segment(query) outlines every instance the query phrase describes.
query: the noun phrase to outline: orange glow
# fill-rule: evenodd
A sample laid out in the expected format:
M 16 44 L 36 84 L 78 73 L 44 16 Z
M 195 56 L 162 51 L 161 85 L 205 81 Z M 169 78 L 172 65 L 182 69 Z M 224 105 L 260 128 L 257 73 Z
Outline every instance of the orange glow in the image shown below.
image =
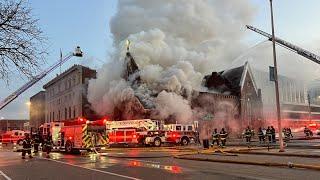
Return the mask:
M 70 135 L 69 140 L 72 140 L 72 137 Z
M 134 134 L 133 137 L 134 138 L 138 137 Z
M 313 124 L 309 124 L 310 127 L 314 127 L 318 125 L 314 123 Z

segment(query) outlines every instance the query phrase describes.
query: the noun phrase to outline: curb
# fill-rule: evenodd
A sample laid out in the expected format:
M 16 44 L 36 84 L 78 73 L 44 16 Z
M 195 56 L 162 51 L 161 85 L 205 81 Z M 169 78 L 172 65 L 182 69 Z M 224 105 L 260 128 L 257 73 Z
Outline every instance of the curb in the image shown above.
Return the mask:
M 171 157 L 174 155 L 169 155 L 155 156 L 121 156 L 107 155 L 100 154 L 100 156 L 104 156 L 114 158 L 136 158 L 140 159 L 153 158 L 160 158 Z
M 250 165 L 269 166 L 279 167 L 298 168 L 308 169 L 315 170 L 320 170 L 320 166 L 309 165 L 303 164 L 296 164 L 288 162 L 287 164 L 282 163 L 264 162 L 243 161 L 226 160 L 222 160 L 203 158 L 198 158 L 184 157 L 174 156 L 174 158 L 179 159 L 187 160 L 202 161 L 210 162 L 223 163 L 241 164 Z
M 242 151 L 235 151 L 229 150 L 231 151 L 226 151 L 226 152 L 238 154 L 247 154 L 264 155 L 281 156 L 293 157 L 297 157 L 312 158 L 320 158 L 320 155 L 315 155 L 317 154 L 312 155 L 308 154 L 302 154 L 286 153 L 279 153 L 269 152 L 271 153 L 265 152 L 258 152 Z

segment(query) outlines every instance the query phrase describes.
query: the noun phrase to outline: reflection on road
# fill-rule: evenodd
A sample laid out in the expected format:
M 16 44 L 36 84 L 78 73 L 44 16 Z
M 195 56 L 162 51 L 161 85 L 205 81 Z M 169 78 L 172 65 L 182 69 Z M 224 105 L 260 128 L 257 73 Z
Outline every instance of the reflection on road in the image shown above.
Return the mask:
M 133 167 L 144 167 L 151 168 L 162 169 L 170 172 L 173 173 L 177 174 L 178 173 L 182 173 L 182 168 L 178 166 L 161 165 L 160 164 L 148 163 L 142 162 L 138 160 L 129 160 L 127 164 L 128 166 Z

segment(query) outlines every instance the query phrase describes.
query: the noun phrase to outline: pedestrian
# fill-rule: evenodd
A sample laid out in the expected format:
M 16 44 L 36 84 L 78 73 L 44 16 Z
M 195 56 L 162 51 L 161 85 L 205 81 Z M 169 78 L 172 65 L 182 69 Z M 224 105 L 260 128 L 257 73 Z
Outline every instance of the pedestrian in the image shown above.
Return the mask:
M 216 143 L 219 147 L 219 133 L 217 132 L 217 128 L 215 128 L 212 134 L 212 145 L 210 146 L 214 146 L 215 142 L 216 142 Z
M 226 143 L 226 139 L 228 135 L 228 134 L 223 127 L 222 130 L 221 130 L 219 135 L 221 143 L 222 143 L 222 147 L 225 147 Z
M 276 134 L 276 132 L 273 126 L 271 126 L 271 130 L 272 142 L 275 143 L 276 141 L 275 132 Z
M 22 155 L 22 159 L 25 159 L 26 152 L 27 154 L 28 152 L 29 158 L 33 158 L 31 152 L 31 148 L 32 146 L 31 141 L 31 137 L 30 139 L 29 134 L 28 135 L 26 132 L 25 137 L 23 140 L 23 141 L 22 145 L 23 143 Z
M 263 131 L 261 127 L 259 127 L 258 131 L 259 143 L 262 144 L 260 143 L 264 142 L 264 135 Z
M 271 138 L 272 135 L 270 127 L 268 125 L 268 127 L 266 131 L 266 135 L 268 138 L 268 142 L 271 143 L 272 137 Z

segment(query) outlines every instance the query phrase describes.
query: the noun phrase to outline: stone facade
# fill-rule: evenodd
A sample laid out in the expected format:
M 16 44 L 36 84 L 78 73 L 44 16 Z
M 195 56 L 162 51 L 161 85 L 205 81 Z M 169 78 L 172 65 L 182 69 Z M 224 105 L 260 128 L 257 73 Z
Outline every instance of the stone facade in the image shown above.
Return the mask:
M 42 124 L 45 122 L 45 91 L 41 91 L 39 92 L 30 98 L 30 121 L 29 126 L 32 128 L 37 128 Z
M 75 119 L 81 117 L 89 119 L 94 118 L 95 115 L 93 111 L 91 110 L 90 105 L 87 99 L 87 92 L 89 79 L 96 78 L 96 71 L 84 66 L 79 65 L 75 65 L 69 69 L 56 77 L 42 87 L 46 90 L 45 97 L 45 111 L 46 115 L 45 120 L 46 122 L 61 121 L 66 121 Z

